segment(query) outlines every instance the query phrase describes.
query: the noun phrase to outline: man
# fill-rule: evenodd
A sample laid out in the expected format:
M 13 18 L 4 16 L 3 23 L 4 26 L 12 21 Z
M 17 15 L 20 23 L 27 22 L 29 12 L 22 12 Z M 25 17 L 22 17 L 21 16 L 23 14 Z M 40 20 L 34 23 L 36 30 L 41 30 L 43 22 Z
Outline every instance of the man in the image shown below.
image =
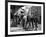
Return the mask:
M 37 29 L 38 25 L 37 27 L 38 19 L 37 17 L 34 18 L 35 26 L 35 30 L 37 30 Z

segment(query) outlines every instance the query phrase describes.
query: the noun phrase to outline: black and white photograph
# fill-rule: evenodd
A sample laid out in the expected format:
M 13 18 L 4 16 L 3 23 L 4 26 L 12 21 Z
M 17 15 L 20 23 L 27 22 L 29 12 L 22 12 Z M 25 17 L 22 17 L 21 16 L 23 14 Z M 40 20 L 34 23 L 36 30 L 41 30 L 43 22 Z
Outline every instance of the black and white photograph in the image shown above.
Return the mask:
M 12 32 L 16 31 L 14 32 L 19 31 L 36 31 L 41 30 L 41 6 L 26 6 L 22 5 L 24 6 L 19 5 L 21 6 L 17 5 L 10 5 L 11 12 L 10 13 L 10 22 L 11 32 Z
M 15 3 L 11 2 L 8 2 L 8 35 L 17 34 L 26 34 L 31 33 L 29 34 L 36 33 L 43 33 L 43 4 L 38 4 L 26 3 L 21 3 L 13 2 Z

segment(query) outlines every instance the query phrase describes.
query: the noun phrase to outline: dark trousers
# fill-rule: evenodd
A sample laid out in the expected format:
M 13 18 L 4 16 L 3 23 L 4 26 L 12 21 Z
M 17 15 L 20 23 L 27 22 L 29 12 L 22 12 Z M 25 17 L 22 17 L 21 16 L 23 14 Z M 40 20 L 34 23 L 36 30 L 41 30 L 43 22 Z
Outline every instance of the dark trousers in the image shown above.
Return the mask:
M 38 19 L 39 18 L 35 18 L 34 20 L 36 29 L 37 31 L 37 29 L 38 25 L 37 27 Z

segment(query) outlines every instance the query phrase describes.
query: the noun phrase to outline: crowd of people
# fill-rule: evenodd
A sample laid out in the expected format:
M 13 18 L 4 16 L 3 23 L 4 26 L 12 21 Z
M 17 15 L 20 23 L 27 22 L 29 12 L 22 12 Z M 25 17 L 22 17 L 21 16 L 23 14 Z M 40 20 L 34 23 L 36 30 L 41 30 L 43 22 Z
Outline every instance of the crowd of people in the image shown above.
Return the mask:
M 14 18 L 13 21 L 15 24 L 16 28 L 18 25 L 21 25 L 23 27 L 23 29 L 25 29 L 27 32 L 28 30 L 33 30 L 35 26 L 35 30 L 37 30 L 38 26 L 37 25 L 38 25 L 38 18 L 36 16 L 35 17 L 33 17 L 33 14 L 30 14 L 28 11 L 26 11 L 26 9 L 23 9 L 22 7 L 18 11 L 14 13 Z M 33 28 L 31 29 L 31 28 Z M 28 9 L 27 10 L 28 10 Z

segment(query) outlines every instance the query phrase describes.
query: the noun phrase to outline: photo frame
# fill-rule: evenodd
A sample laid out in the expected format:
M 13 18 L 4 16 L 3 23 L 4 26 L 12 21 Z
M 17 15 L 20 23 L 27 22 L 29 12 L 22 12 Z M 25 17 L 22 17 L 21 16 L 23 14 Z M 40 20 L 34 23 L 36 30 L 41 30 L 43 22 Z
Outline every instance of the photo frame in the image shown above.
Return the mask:
M 30 35 L 38 35 L 45 34 L 45 3 L 43 2 L 33 2 L 19 1 L 5 1 L 5 35 L 8 36 L 17 36 Z

